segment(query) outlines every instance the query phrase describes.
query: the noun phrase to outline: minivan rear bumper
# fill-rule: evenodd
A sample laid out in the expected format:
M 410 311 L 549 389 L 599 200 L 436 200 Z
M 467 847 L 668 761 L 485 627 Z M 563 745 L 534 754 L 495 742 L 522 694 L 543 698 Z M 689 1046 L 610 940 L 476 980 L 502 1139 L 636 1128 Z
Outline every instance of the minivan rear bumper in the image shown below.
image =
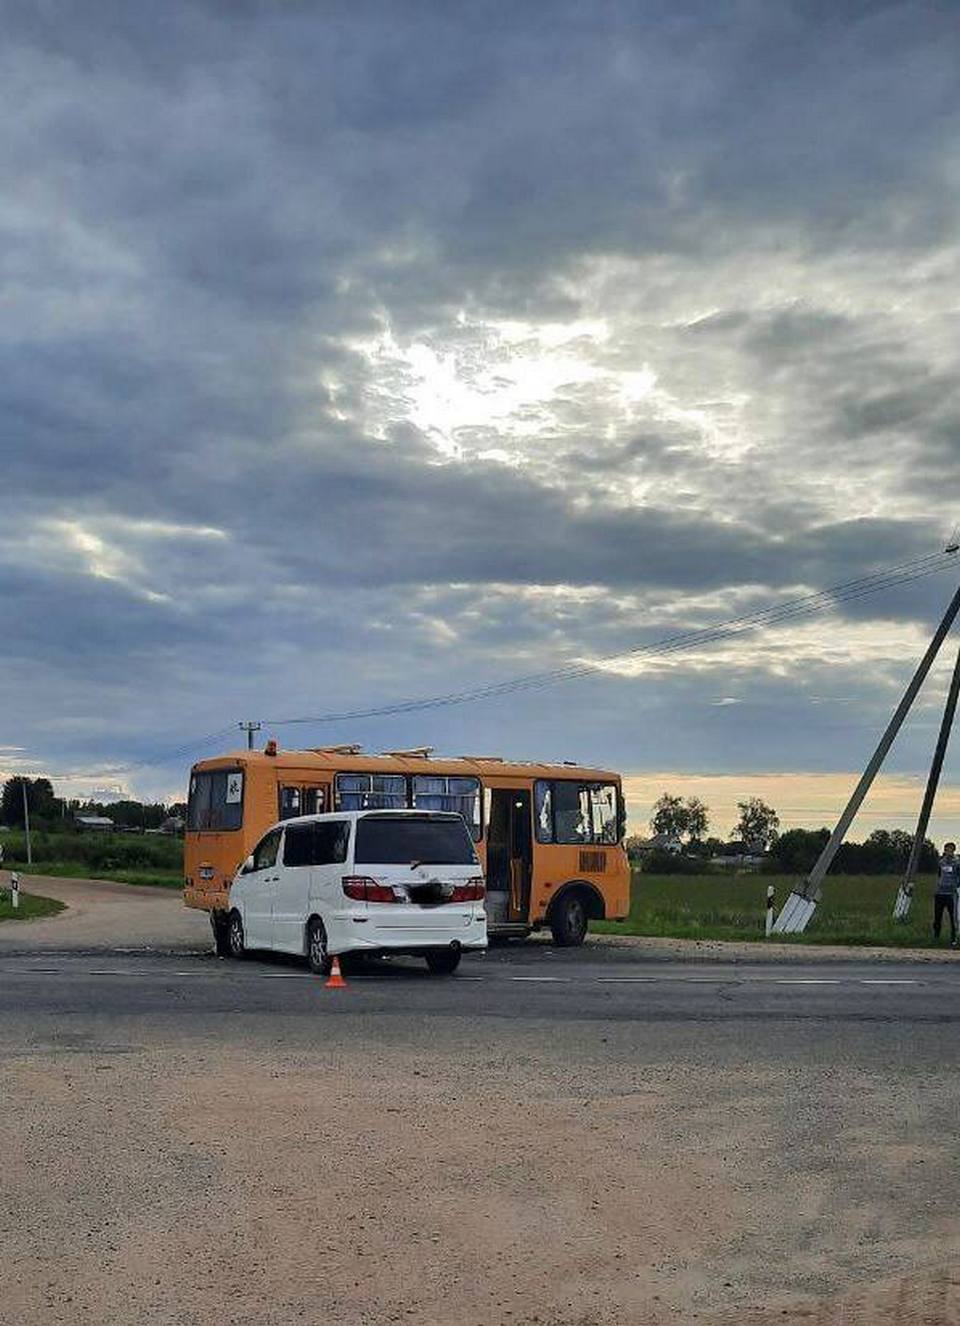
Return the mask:
M 328 947 L 331 954 L 358 951 L 401 951 L 409 953 L 447 947 L 456 944 L 465 950 L 481 950 L 487 947 L 486 917 L 482 907 L 451 905 L 428 908 L 372 904 L 363 912 L 358 911 L 331 917 L 328 923 Z

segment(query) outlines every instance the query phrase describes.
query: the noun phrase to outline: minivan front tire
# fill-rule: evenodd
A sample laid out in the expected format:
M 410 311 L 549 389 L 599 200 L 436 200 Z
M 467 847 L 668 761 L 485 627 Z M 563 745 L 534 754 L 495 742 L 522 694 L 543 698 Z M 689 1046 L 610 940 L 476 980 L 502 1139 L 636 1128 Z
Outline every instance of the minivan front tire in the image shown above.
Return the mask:
M 460 963 L 461 957 L 461 949 L 455 948 L 436 950 L 425 955 L 425 960 L 432 975 L 449 975 L 456 971 Z
M 242 960 L 246 955 L 245 941 L 242 920 L 239 913 L 235 911 L 230 914 L 228 923 L 227 936 L 230 956 L 237 960 Z
M 323 922 L 317 917 L 313 917 L 309 923 L 307 933 L 307 958 L 311 971 L 318 975 L 329 976 L 332 966 L 332 959 L 328 953 L 327 942 L 327 936 Z

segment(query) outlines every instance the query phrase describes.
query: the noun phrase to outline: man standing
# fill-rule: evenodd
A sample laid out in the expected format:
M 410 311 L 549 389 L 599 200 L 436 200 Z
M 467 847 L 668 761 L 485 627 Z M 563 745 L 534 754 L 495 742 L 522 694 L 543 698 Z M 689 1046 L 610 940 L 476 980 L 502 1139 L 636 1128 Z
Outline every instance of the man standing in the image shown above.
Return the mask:
M 934 901 L 934 937 L 939 940 L 944 911 L 948 911 L 951 933 L 951 947 L 957 948 L 957 901 L 960 888 L 960 859 L 956 855 L 956 843 L 949 842 L 944 845 L 944 850 L 939 865 L 939 880 Z

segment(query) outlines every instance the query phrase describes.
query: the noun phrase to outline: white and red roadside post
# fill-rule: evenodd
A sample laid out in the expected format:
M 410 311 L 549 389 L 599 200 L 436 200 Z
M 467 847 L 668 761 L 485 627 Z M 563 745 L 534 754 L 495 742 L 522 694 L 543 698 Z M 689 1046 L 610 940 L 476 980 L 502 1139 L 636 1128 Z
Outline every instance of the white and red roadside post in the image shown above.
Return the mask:
M 766 892 L 766 908 L 765 937 L 769 938 L 772 932 L 775 918 L 775 889 L 773 884 L 768 884 Z
M 11 905 L 14 910 L 19 909 L 19 876 L 18 872 L 11 872 L 10 879 L 10 885 Z

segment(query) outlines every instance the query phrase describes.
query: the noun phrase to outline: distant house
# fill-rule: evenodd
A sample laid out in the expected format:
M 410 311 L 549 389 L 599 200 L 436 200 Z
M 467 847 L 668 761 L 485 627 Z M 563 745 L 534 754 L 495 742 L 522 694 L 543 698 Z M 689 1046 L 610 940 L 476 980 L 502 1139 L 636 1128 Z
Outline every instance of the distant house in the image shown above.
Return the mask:
M 183 834 L 186 822 L 184 818 L 180 816 L 170 816 L 161 823 L 159 830 L 160 833 L 173 836 Z
M 76 815 L 73 820 L 77 829 L 82 832 L 112 832 L 117 827 L 109 817 L 89 815 Z
M 647 840 L 642 847 L 643 852 L 661 851 L 680 856 L 683 850 L 682 842 L 678 836 L 667 833 L 659 833 Z

